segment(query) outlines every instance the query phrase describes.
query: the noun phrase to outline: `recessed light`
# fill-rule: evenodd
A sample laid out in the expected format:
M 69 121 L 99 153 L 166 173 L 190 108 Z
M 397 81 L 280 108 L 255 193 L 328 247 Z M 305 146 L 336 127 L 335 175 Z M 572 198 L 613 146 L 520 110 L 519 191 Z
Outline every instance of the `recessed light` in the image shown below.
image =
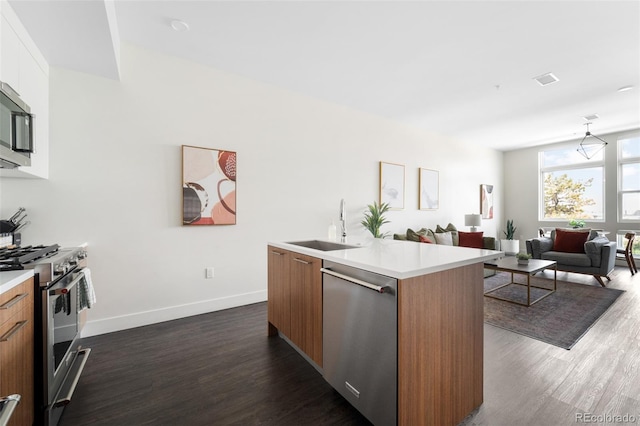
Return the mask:
M 190 29 L 189 25 L 185 22 L 180 20 L 172 20 L 170 24 L 173 29 L 178 32 L 185 32 L 189 30 Z
M 545 86 L 556 82 L 560 80 L 553 74 L 551 73 L 547 73 L 533 78 L 535 80 L 542 86 Z
M 589 122 L 595 120 L 599 118 L 598 114 L 592 114 L 581 117 L 586 121 Z
M 629 85 L 628 86 L 624 86 L 617 89 L 617 92 L 623 92 L 628 91 L 633 89 L 633 86 Z

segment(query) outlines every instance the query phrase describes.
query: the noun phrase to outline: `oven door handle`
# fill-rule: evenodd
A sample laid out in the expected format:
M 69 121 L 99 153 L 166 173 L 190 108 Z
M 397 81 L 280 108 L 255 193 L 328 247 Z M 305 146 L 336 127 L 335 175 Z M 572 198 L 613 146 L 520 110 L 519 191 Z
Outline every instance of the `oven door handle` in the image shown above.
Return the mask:
M 81 271 L 77 274 L 79 275 L 70 282 L 70 283 L 59 288 L 54 287 L 50 289 L 49 290 L 50 294 L 56 295 L 60 295 L 67 294 L 71 288 L 72 288 L 79 283 L 78 282 L 84 277 L 84 275 Z
M 64 382 L 67 382 L 67 379 L 71 379 L 71 383 L 68 387 L 66 395 L 58 399 L 53 403 L 53 407 L 65 406 L 69 404 L 77 385 L 91 351 L 91 348 L 84 348 L 79 350 L 74 359 L 73 366 L 68 372 Z
M 13 394 L 6 397 L 0 398 L 0 425 L 4 425 L 8 424 L 11 417 L 15 409 L 19 403 L 21 399 L 21 395 L 17 394 Z

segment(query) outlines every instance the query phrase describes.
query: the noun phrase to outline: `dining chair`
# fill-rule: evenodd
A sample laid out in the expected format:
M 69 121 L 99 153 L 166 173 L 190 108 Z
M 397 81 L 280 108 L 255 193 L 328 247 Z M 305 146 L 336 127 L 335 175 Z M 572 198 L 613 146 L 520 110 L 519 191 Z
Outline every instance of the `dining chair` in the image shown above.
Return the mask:
M 616 250 L 616 258 L 625 260 L 629 268 L 632 275 L 638 272 L 633 255 L 633 245 L 635 237 L 635 232 L 627 232 L 624 238 L 628 241 L 624 248 L 620 248 Z

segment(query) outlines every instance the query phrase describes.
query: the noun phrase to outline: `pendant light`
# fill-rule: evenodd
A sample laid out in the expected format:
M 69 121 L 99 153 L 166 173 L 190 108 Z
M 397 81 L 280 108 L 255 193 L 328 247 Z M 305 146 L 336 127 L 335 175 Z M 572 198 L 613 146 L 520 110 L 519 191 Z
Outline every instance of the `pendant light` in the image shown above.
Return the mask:
M 576 150 L 588 160 L 592 158 L 605 147 L 608 143 L 602 139 L 597 136 L 592 134 L 589 130 L 589 125 L 593 123 L 588 122 L 584 124 L 587 126 L 587 132 Z

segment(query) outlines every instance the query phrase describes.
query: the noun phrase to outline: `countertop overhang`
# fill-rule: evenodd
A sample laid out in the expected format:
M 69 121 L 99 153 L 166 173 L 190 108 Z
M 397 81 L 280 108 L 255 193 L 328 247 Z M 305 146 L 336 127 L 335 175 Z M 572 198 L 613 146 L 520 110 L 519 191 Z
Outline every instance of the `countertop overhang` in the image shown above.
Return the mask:
M 410 241 L 377 239 L 363 240 L 349 240 L 346 244 L 359 246 L 355 248 L 325 251 L 300 246 L 286 242 L 267 242 L 271 246 L 323 259 L 366 270 L 399 279 L 405 279 L 496 259 L 504 256 L 504 252 L 491 250 L 421 243 Z M 329 240 L 316 238 L 316 240 L 325 241 Z
M 0 272 L 0 295 L 10 290 L 16 286 L 20 284 L 34 275 L 34 270 L 17 270 L 15 271 L 6 271 Z

